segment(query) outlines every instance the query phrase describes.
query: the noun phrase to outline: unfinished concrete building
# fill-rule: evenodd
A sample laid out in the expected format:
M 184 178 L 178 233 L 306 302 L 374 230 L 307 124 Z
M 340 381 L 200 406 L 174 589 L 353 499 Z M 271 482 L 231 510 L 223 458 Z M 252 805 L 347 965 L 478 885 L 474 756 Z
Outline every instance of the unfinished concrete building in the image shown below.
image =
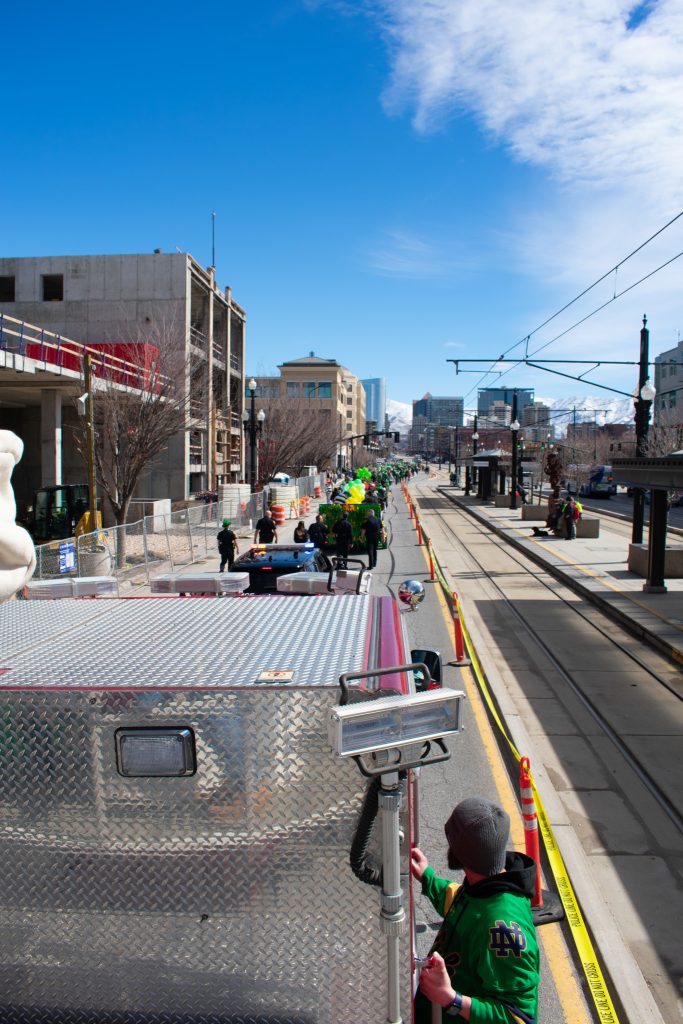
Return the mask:
M 217 286 L 214 268 L 204 268 L 186 252 L 149 254 L 12 258 L 0 258 L 0 312 L 80 343 L 151 343 L 164 352 L 179 351 L 190 397 L 185 426 L 142 480 L 136 498 L 186 498 L 195 492 L 243 477 L 242 430 L 245 312 L 233 299 L 230 288 L 222 290 Z M 36 449 L 28 464 L 48 463 L 53 469 L 41 474 L 37 484 L 78 482 L 70 479 L 55 480 L 54 464 L 66 469 L 69 477 L 82 472 L 68 451 L 57 459 L 46 453 L 46 438 L 53 438 L 55 446 L 69 443 L 62 429 L 62 405 L 68 420 L 71 413 L 73 382 L 54 380 L 28 375 L 15 367 L 13 376 L 4 375 L 0 383 L 0 427 L 7 425 L 23 436 L 28 450 Z

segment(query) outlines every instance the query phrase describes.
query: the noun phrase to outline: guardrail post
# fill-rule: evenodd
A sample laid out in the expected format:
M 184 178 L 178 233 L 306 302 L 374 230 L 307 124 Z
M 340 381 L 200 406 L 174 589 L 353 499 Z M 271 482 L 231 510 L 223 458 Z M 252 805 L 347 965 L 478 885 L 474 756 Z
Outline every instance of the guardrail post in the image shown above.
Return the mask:
M 150 582 L 149 563 L 147 535 L 147 517 L 143 515 L 142 524 L 142 535 L 145 571 L 146 581 L 149 586 Z

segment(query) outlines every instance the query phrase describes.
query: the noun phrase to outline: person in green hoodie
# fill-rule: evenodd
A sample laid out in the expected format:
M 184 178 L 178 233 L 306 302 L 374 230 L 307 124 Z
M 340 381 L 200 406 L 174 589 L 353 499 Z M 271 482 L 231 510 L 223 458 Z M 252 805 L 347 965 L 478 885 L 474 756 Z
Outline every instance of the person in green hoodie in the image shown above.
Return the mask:
M 465 879 L 461 886 L 437 876 L 417 846 L 411 852 L 411 871 L 443 920 L 428 959 L 420 973 L 419 989 L 415 999 L 415 1024 L 431 1024 L 431 1001 L 442 1006 L 442 1024 L 456 1016 L 475 1024 L 537 1024 L 539 957 L 530 901 L 534 891 L 536 867 L 531 857 L 506 850 L 509 834 L 509 817 L 502 808 L 482 797 L 471 797 L 458 804 L 444 826 L 448 845 L 448 865 L 451 870 L 464 870 Z

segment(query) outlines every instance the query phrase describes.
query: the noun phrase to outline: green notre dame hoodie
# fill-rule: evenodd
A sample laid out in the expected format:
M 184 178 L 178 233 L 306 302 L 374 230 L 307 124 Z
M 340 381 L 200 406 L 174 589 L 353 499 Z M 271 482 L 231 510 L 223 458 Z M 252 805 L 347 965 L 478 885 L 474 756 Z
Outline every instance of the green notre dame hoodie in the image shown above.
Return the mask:
M 507 853 L 505 872 L 470 885 L 466 880 L 460 887 L 436 876 L 431 866 L 425 870 L 422 880 L 422 890 L 444 919 L 431 950 L 443 956 L 454 990 L 472 998 L 470 1024 L 536 1024 L 539 976 L 539 956 L 530 902 L 533 891 L 536 867 L 532 859 L 520 853 Z M 415 1024 L 431 1024 L 431 1005 L 419 992 L 415 1000 Z M 458 1019 L 443 1012 L 443 1024 Z

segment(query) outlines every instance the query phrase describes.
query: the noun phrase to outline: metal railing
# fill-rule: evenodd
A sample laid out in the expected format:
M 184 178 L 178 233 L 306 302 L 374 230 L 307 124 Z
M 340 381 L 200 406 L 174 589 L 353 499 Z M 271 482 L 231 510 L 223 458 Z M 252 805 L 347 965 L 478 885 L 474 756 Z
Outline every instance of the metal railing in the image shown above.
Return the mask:
M 132 389 L 143 390 L 168 383 L 169 379 L 161 375 L 153 362 L 145 366 L 145 346 L 150 352 L 155 346 L 146 346 L 142 343 L 118 342 L 122 351 L 128 351 L 133 358 L 127 358 L 112 351 L 76 341 L 12 317 L 5 313 L 0 313 L 0 349 L 43 363 L 45 367 L 73 377 L 82 375 L 85 354 L 90 354 L 92 361 L 92 372 L 96 376 Z
M 174 513 L 146 517 L 131 523 L 36 546 L 37 567 L 34 575 L 36 579 L 47 579 L 70 575 L 88 576 L 113 575 L 122 583 L 128 583 L 133 587 L 147 585 L 153 576 L 201 561 L 216 554 L 216 535 L 220 528 L 222 514 L 218 503 L 197 503 Z M 243 502 L 230 511 L 231 529 L 251 532 L 268 501 L 268 487 L 263 491 L 254 492 Z M 324 474 L 311 477 L 303 477 L 292 481 L 301 497 L 314 496 L 315 487 L 324 485 Z

